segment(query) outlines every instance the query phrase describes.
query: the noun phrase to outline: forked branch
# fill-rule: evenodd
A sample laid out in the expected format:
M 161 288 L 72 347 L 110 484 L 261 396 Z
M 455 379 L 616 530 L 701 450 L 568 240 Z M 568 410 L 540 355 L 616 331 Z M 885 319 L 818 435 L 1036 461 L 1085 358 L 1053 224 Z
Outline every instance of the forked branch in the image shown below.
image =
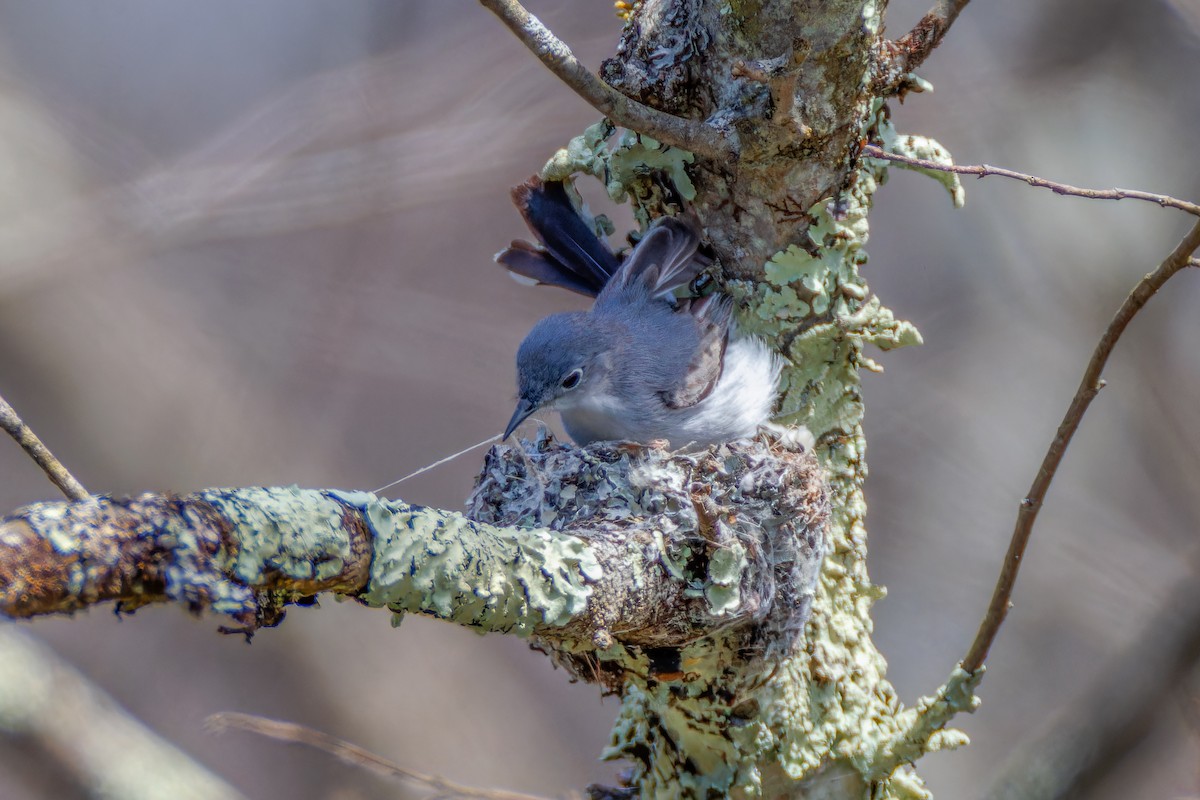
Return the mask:
M 975 639 L 962 663 L 962 669 L 973 674 L 983 665 L 992 644 L 1008 612 L 1016 578 L 1038 514 L 1067 448 L 1091 403 L 1104 385 L 1101 376 L 1106 363 L 1122 333 L 1133 318 L 1170 278 L 1194 262 L 1192 255 L 1200 246 L 1200 222 L 1198 222 L 1160 265 L 1137 284 L 1119 308 L 1100 339 L 1087 365 L 1081 382 L 1046 454 L 1030 489 L 1021 503 L 1011 540 L 991 602 Z

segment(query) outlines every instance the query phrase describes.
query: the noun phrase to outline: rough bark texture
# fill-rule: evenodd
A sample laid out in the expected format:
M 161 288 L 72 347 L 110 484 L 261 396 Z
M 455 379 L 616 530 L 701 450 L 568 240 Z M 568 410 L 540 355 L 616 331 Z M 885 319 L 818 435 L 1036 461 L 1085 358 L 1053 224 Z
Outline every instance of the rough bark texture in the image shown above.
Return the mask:
M 879 369 L 864 351 L 871 343 L 884 350 L 921 342 L 913 326 L 894 319 L 861 277 L 872 194 L 885 175 L 883 164 L 858 157 L 860 144 L 874 140 L 890 151 L 949 158 L 933 140 L 895 134 L 878 91 L 897 92 L 925 87 L 915 76 L 895 80 L 881 40 L 883 4 L 868 2 L 701 2 L 697 0 L 646 0 L 635 8 L 615 57 L 605 63 L 601 74 L 618 89 L 652 106 L 718 126 L 736 143 L 739 155 L 733 162 L 709 162 L 628 132 L 610 141 L 611 127 L 595 126 L 549 161 L 543 174 L 558 179 L 586 172 L 604 181 L 612 199 L 631 201 L 641 221 L 690 205 L 701 218 L 721 265 L 721 285 L 742 302 L 741 328 L 774 341 L 786 361 L 780 420 L 809 427 L 828 478 L 832 503 L 831 542 L 802 654 L 783 660 L 769 675 L 744 677 L 755 689 L 736 715 L 724 707 L 726 725 L 713 724 L 717 708 L 704 706 L 701 685 L 627 685 L 610 755 L 640 755 L 633 781 L 647 797 L 755 796 L 856 797 L 928 797 L 909 764 L 929 750 L 962 745 L 966 737 L 942 727 L 956 712 L 975 708 L 974 686 L 981 676 L 956 671 L 936 693 L 905 711 L 884 676 L 886 663 L 871 641 L 870 606 L 882 594 L 866 574 L 865 476 L 860 368 Z M 951 177 L 942 179 L 958 205 L 961 186 Z
M 642 3 L 627 27 L 616 57 L 605 62 L 601 75 L 616 88 L 644 102 L 682 116 L 703 119 L 732 134 L 742 153 L 736 163 L 698 162 L 691 173 L 696 190 L 694 202 L 729 278 L 756 278 L 771 255 L 805 239 L 809 209 L 819 200 L 835 195 L 850 180 L 854 145 L 863 135 L 870 109 L 869 82 L 872 47 L 881 28 L 882 12 L 864 0 L 753 0 L 725 3 L 696 0 L 648 0 Z M 738 62 L 757 69 L 777 82 L 735 75 Z M 779 105 L 788 107 L 781 119 L 775 112 Z

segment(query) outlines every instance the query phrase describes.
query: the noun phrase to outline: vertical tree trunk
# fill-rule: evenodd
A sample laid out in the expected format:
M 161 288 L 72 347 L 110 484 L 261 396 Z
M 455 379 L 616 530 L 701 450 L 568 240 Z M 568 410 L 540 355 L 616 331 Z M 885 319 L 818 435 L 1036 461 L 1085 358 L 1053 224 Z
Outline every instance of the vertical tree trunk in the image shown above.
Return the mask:
M 917 710 L 904 711 L 885 675 L 886 663 L 871 641 L 870 607 L 883 593 L 867 577 L 864 483 L 866 473 L 860 369 L 879 369 L 863 350 L 870 344 L 883 350 L 921 342 L 915 327 L 894 318 L 862 279 L 870 204 L 884 165 L 857 156 L 862 143 L 875 140 L 898 150 L 938 151 L 937 144 L 917 137 L 898 140 L 887 121 L 878 61 L 885 3 L 862 0 L 752 0 L 717 3 L 700 0 L 644 0 L 632 13 L 615 57 L 604 62 L 601 77 L 624 94 L 673 115 L 703 121 L 721 131 L 735 154 L 731 159 L 696 157 L 628 133 L 606 149 L 604 127 L 591 129 L 547 164 L 550 178 L 586 172 L 604 181 L 613 199 L 629 198 L 642 221 L 689 202 L 698 213 L 721 262 L 724 289 L 740 301 L 742 330 L 772 340 L 785 360 L 781 421 L 810 428 L 826 471 L 832 502 L 831 542 L 803 645 L 784 658 L 749 669 L 739 655 L 693 646 L 683 658 L 711 662 L 706 679 L 677 684 L 637 675 L 620 688 L 624 703 L 608 755 L 632 760 L 642 797 L 927 797 L 920 781 L 906 764 L 928 750 L 961 744 L 966 737 L 940 729 L 955 711 L 973 708 L 973 679 L 961 672 Z

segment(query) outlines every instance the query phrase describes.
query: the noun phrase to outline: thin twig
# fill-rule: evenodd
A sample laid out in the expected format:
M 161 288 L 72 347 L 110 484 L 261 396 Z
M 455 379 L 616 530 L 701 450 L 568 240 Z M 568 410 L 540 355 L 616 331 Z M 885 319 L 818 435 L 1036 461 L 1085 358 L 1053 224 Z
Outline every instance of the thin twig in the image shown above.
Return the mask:
M 303 725 L 235 712 L 223 712 L 209 716 L 204 724 L 212 731 L 221 732 L 227 729 L 243 730 L 281 741 L 306 745 L 330 754 L 347 764 L 366 769 L 387 778 L 397 778 L 419 784 L 444 796 L 479 798 L 483 800 L 545 800 L 537 796 L 501 790 L 468 787 L 437 776 L 425 774 L 399 766 L 356 745 Z
M 1057 194 L 1103 200 L 1113 200 L 1130 199 L 1151 202 L 1163 207 L 1173 208 L 1200 217 L 1200 204 L 1178 199 L 1167 195 L 1118 188 L 1108 189 L 1092 189 L 1076 187 L 1015 171 L 988 165 L 961 165 L 945 164 L 930 160 L 910 157 L 887 152 L 875 145 L 868 145 L 862 148 L 862 154 L 868 157 L 886 160 L 918 168 L 959 174 L 972 175 L 979 177 L 999 176 L 1021 181 L 1033 187 L 1049 189 Z
M 592 106 L 621 126 L 650 136 L 666 144 L 681 148 L 708 159 L 729 161 L 737 157 L 736 146 L 717 129 L 703 122 L 681 118 L 644 105 L 618 92 L 601 80 L 577 60 L 569 48 L 516 0 L 480 0 L 481 4 L 498 16 L 543 64 Z
M 1078 428 L 1086 411 L 1104 384 L 1101 375 L 1112 350 L 1128 324 L 1158 290 L 1175 274 L 1190 264 L 1192 255 L 1200 246 L 1200 222 L 1198 222 L 1160 265 L 1137 284 L 1121 305 L 1101 337 L 1089 361 L 1080 384 L 1049 448 L 1027 495 L 1021 502 L 1011 541 L 989 607 L 975 639 L 962 663 L 963 669 L 972 674 L 983 665 L 992 644 L 1008 612 L 1016 578 L 1037 517 L 1049 488 L 1070 442 Z
M 58 487 L 69 500 L 78 501 L 86 498 L 90 495 L 83 486 L 49 450 L 4 398 L 0 396 L 0 424 L 37 464 L 51 481 Z
M 906 75 L 919 67 L 939 44 L 959 14 L 970 0 L 938 0 L 908 33 L 896 40 L 881 43 L 880 56 L 873 87 L 877 95 L 890 94 L 900 87 Z

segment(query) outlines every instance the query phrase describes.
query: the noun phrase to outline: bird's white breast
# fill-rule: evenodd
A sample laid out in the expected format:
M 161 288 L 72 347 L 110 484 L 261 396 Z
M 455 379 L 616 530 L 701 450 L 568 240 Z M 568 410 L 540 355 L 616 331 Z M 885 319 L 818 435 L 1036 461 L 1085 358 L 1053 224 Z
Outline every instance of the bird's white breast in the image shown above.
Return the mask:
M 643 443 L 666 438 L 675 449 L 699 447 L 754 435 L 758 428 L 769 421 L 774 405 L 780 368 L 778 359 L 765 343 L 755 337 L 731 340 L 726 349 L 721 377 L 709 395 L 695 405 L 684 408 L 669 408 L 655 395 L 639 401 L 621 400 L 606 392 L 597 392 L 578 397 L 560 410 L 566 430 L 577 443 L 584 444 L 598 440 L 625 440 Z

